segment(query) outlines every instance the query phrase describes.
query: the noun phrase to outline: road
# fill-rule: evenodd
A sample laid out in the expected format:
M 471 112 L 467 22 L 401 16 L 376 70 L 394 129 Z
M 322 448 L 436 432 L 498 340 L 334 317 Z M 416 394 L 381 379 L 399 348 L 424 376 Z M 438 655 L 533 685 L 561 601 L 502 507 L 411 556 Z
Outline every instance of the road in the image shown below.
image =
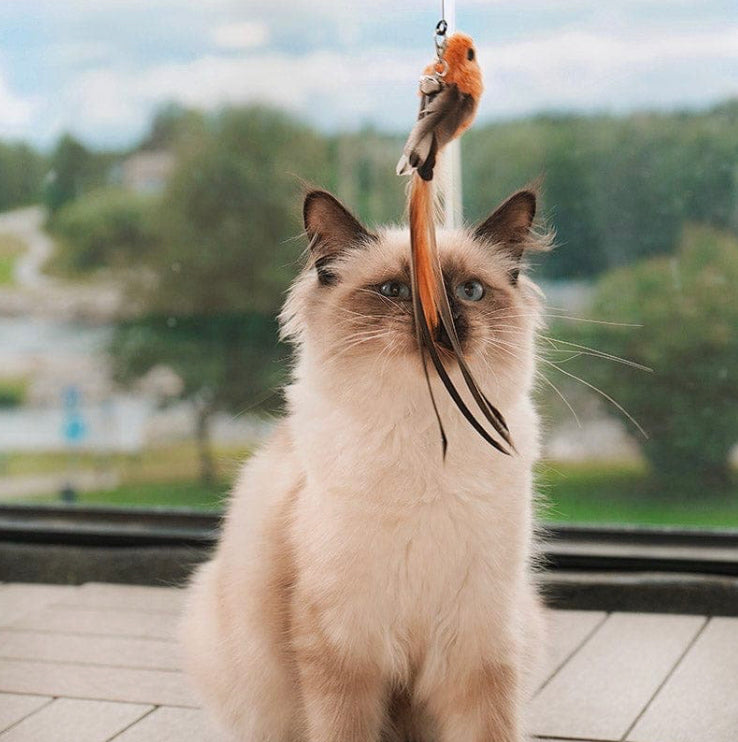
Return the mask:
M 27 250 L 16 262 L 14 270 L 14 277 L 16 285 L 23 288 L 35 290 L 47 288 L 53 284 L 53 280 L 42 272 L 42 268 L 53 252 L 54 244 L 50 237 L 43 231 L 43 225 L 46 217 L 45 210 L 39 206 L 30 207 L 0 214 L 0 233 L 11 234 L 17 237 L 27 245 Z
M 17 259 L 14 270 L 15 286 L 0 290 L 0 316 L 16 317 L 21 316 L 65 320 L 81 320 L 97 323 L 109 322 L 119 313 L 122 303 L 122 294 L 120 287 L 108 281 L 81 284 L 65 281 L 48 276 L 43 271 L 44 266 L 54 250 L 54 242 L 43 228 L 47 212 L 40 206 L 32 206 L 21 209 L 0 213 L 0 233 L 12 235 L 28 246 L 26 252 Z

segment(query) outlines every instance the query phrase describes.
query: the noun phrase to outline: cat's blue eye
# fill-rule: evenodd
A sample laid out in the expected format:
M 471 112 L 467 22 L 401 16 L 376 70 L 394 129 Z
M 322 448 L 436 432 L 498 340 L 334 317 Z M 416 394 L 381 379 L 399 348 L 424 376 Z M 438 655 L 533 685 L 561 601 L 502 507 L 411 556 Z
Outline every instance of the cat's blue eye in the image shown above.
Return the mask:
M 410 287 L 405 283 L 397 281 L 388 281 L 379 286 L 379 293 L 386 297 L 395 299 L 408 300 L 411 296 Z
M 458 285 L 455 290 L 456 296 L 460 299 L 467 301 L 479 301 L 485 296 L 485 289 L 483 285 L 480 281 L 474 279 Z

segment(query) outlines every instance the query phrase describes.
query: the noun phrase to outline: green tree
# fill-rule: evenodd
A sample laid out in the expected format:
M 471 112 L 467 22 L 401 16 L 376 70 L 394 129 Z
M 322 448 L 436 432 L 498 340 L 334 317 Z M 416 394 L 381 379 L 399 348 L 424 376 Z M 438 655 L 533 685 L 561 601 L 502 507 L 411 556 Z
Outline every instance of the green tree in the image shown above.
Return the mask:
M 60 138 L 50 158 L 50 169 L 45 188 L 45 203 L 51 213 L 52 221 L 56 212 L 66 204 L 89 191 L 107 185 L 110 168 L 119 158 L 118 154 L 110 152 L 94 152 L 86 147 L 80 141 L 68 134 L 64 134 Z
M 145 291 L 145 302 L 151 309 L 190 315 L 257 311 L 271 314 L 281 305 L 283 292 L 296 271 L 296 263 L 303 248 L 298 238 L 302 232 L 301 199 L 304 181 L 322 183 L 327 179 L 326 142 L 310 129 L 279 112 L 260 108 L 224 110 L 198 139 L 189 138 L 183 148 L 160 207 L 159 223 L 162 245 L 146 266 L 156 274 L 155 289 Z
M 213 476 L 209 439 L 210 420 L 216 411 L 236 412 L 275 404 L 274 386 L 280 384 L 284 352 L 278 344 L 276 313 L 283 300 L 284 291 L 295 274 L 304 243 L 298 239 L 302 231 L 301 209 L 303 181 L 326 182 L 326 142 L 311 130 L 283 114 L 258 107 L 224 110 L 196 135 L 190 129 L 185 140 L 174 145 L 180 157 L 158 210 L 158 247 L 143 258 L 137 275 L 143 279 L 130 287 L 137 306 L 144 310 L 138 320 L 122 322 L 110 347 L 118 379 L 128 385 L 160 363 L 171 367 L 183 381 L 182 398 L 193 403 L 203 479 Z
M 213 414 L 220 409 L 238 413 L 255 409 L 270 410 L 278 406 L 280 398 L 277 390 L 284 379 L 284 349 L 276 343 L 277 327 L 275 318 L 255 313 L 240 313 L 199 316 L 180 316 L 148 315 L 142 318 L 123 321 L 116 327 L 111 345 L 114 376 L 119 383 L 129 386 L 158 366 L 166 366 L 176 373 L 183 383 L 177 398 L 189 402 L 193 410 L 202 481 L 209 484 L 214 480 L 216 470 L 210 443 L 210 427 Z
M 39 199 L 46 166 L 45 158 L 26 144 L 10 144 L 0 143 L 0 211 L 33 203 Z
M 178 104 L 172 103 L 163 106 L 156 111 L 149 126 L 148 132 L 137 148 L 139 150 L 169 150 L 182 145 L 190 137 L 196 137 L 202 133 L 208 123 L 206 117 L 202 112 L 184 107 Z
M 155 212 L 158 205 L 158 199 L 118 189 L 97 190 L 68 203 L 59 210 L 54 221 L 54 230 L 59 239 L 55 261 L 62 270 L 74 273 L 93 270 L 104 267 L 121 268 L 131 265 L 137 265 L 146 260 L 158 244 L 157 226 L 155 222 Z
M 648 432 L 650 438 L 642 442 L 642 449 L 659 479 L 690 477 L 717 488 L 730 481 L 729 452 L 738 439 L 738 383 L 735 376 L 738 365 L 738 304 L 735 300 L 735 287 L 738 282 L 738 241 L 734 236 L 703 226 L 687 227 L 675 256 L 654 258 L 603 276 L 598 286 L 592 314 L 614 321 L 643 326 L 639 328 L 592 324 L 574 334 L 570 327 L 558 328 L 559 336 L 652 367 L 650 375 L 607 362 L 588 362 L 581 375 L 608 393 L 626 408 Z

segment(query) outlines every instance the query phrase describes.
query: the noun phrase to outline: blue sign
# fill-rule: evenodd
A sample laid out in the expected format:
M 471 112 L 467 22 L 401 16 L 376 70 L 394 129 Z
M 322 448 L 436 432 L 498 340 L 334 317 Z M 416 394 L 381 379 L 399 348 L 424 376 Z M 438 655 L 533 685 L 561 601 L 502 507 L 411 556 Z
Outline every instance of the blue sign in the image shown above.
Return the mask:
M 68 444 L 78 444 L 87 436 L 87 426 L 85 422 L 80 408 L 82 395 L 78 387 L 74 386 L 69 386 L 64 388 L 62 395 L 62 399 L 64 411 L 64 416 L 62 428 L 62 433 L 63 437 Z

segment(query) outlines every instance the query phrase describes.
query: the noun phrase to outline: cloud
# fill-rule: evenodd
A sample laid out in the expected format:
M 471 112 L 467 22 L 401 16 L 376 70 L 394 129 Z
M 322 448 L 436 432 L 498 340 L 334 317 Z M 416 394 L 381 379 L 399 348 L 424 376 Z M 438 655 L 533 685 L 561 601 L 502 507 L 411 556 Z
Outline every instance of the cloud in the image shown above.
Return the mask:
M 33 99 L 23 98 L 15 94 L 8 85 L 1 69 L 0 72 L 0 136 L 16 138 L 25 136 L 37 106 L 37 101 Z
M 167 100 L 213 111 L 224 104 L 269 103 L 287 109 L 326 129 L 352 128 L 368 122 L 401 132 L 410 128 L 416 112 L 415 85 L 423 62 L 416 49 L 367 46 L 290 53 L 256 45 L 268 43 L 269 28 L 257 22 L 215 26 L 228 52 L 203 54 L 183 61 L 147 64 L 113 61 L 76 72 L 40 109 L 30 102 L 11 95 L 0 76 L 0 120 L 22 126 L 32 118 L 51 136 L 68 127 L 90 142 L 128 144 L 143 133 L 153 109 Z M 738 28 L 665 34 L 641 29 L 637 35 L 609 30 L 566 29 L 505 44 L 479 46 L 487 90 L 480 109 L 480 119 L 503 118 L 551 109 L 622 111 L 644 108 L 707 104 L 738 93 Z
M 662 36 L 623 37 L 602 33 L 571 31 L 496 47 L 480 47 L 479 56 L 484 66 L 488 94 L 481 109 L 482 114 L 495 110 L 497 115 L 512 115 L 553 108 L 621 110 L 712 102 L 717 99 L 738 94 L 738 29 L 727 29 L 713 32 L 675 34 Z
M 217 47 L 225 49 L 237 49 L 241 50 L 265 46 L 269 40 L 270 35 L 268 26 L 262 22 L 249 21 L 238 23 L 231 23 L 218 26 L 212 31 L 212 39 Z

